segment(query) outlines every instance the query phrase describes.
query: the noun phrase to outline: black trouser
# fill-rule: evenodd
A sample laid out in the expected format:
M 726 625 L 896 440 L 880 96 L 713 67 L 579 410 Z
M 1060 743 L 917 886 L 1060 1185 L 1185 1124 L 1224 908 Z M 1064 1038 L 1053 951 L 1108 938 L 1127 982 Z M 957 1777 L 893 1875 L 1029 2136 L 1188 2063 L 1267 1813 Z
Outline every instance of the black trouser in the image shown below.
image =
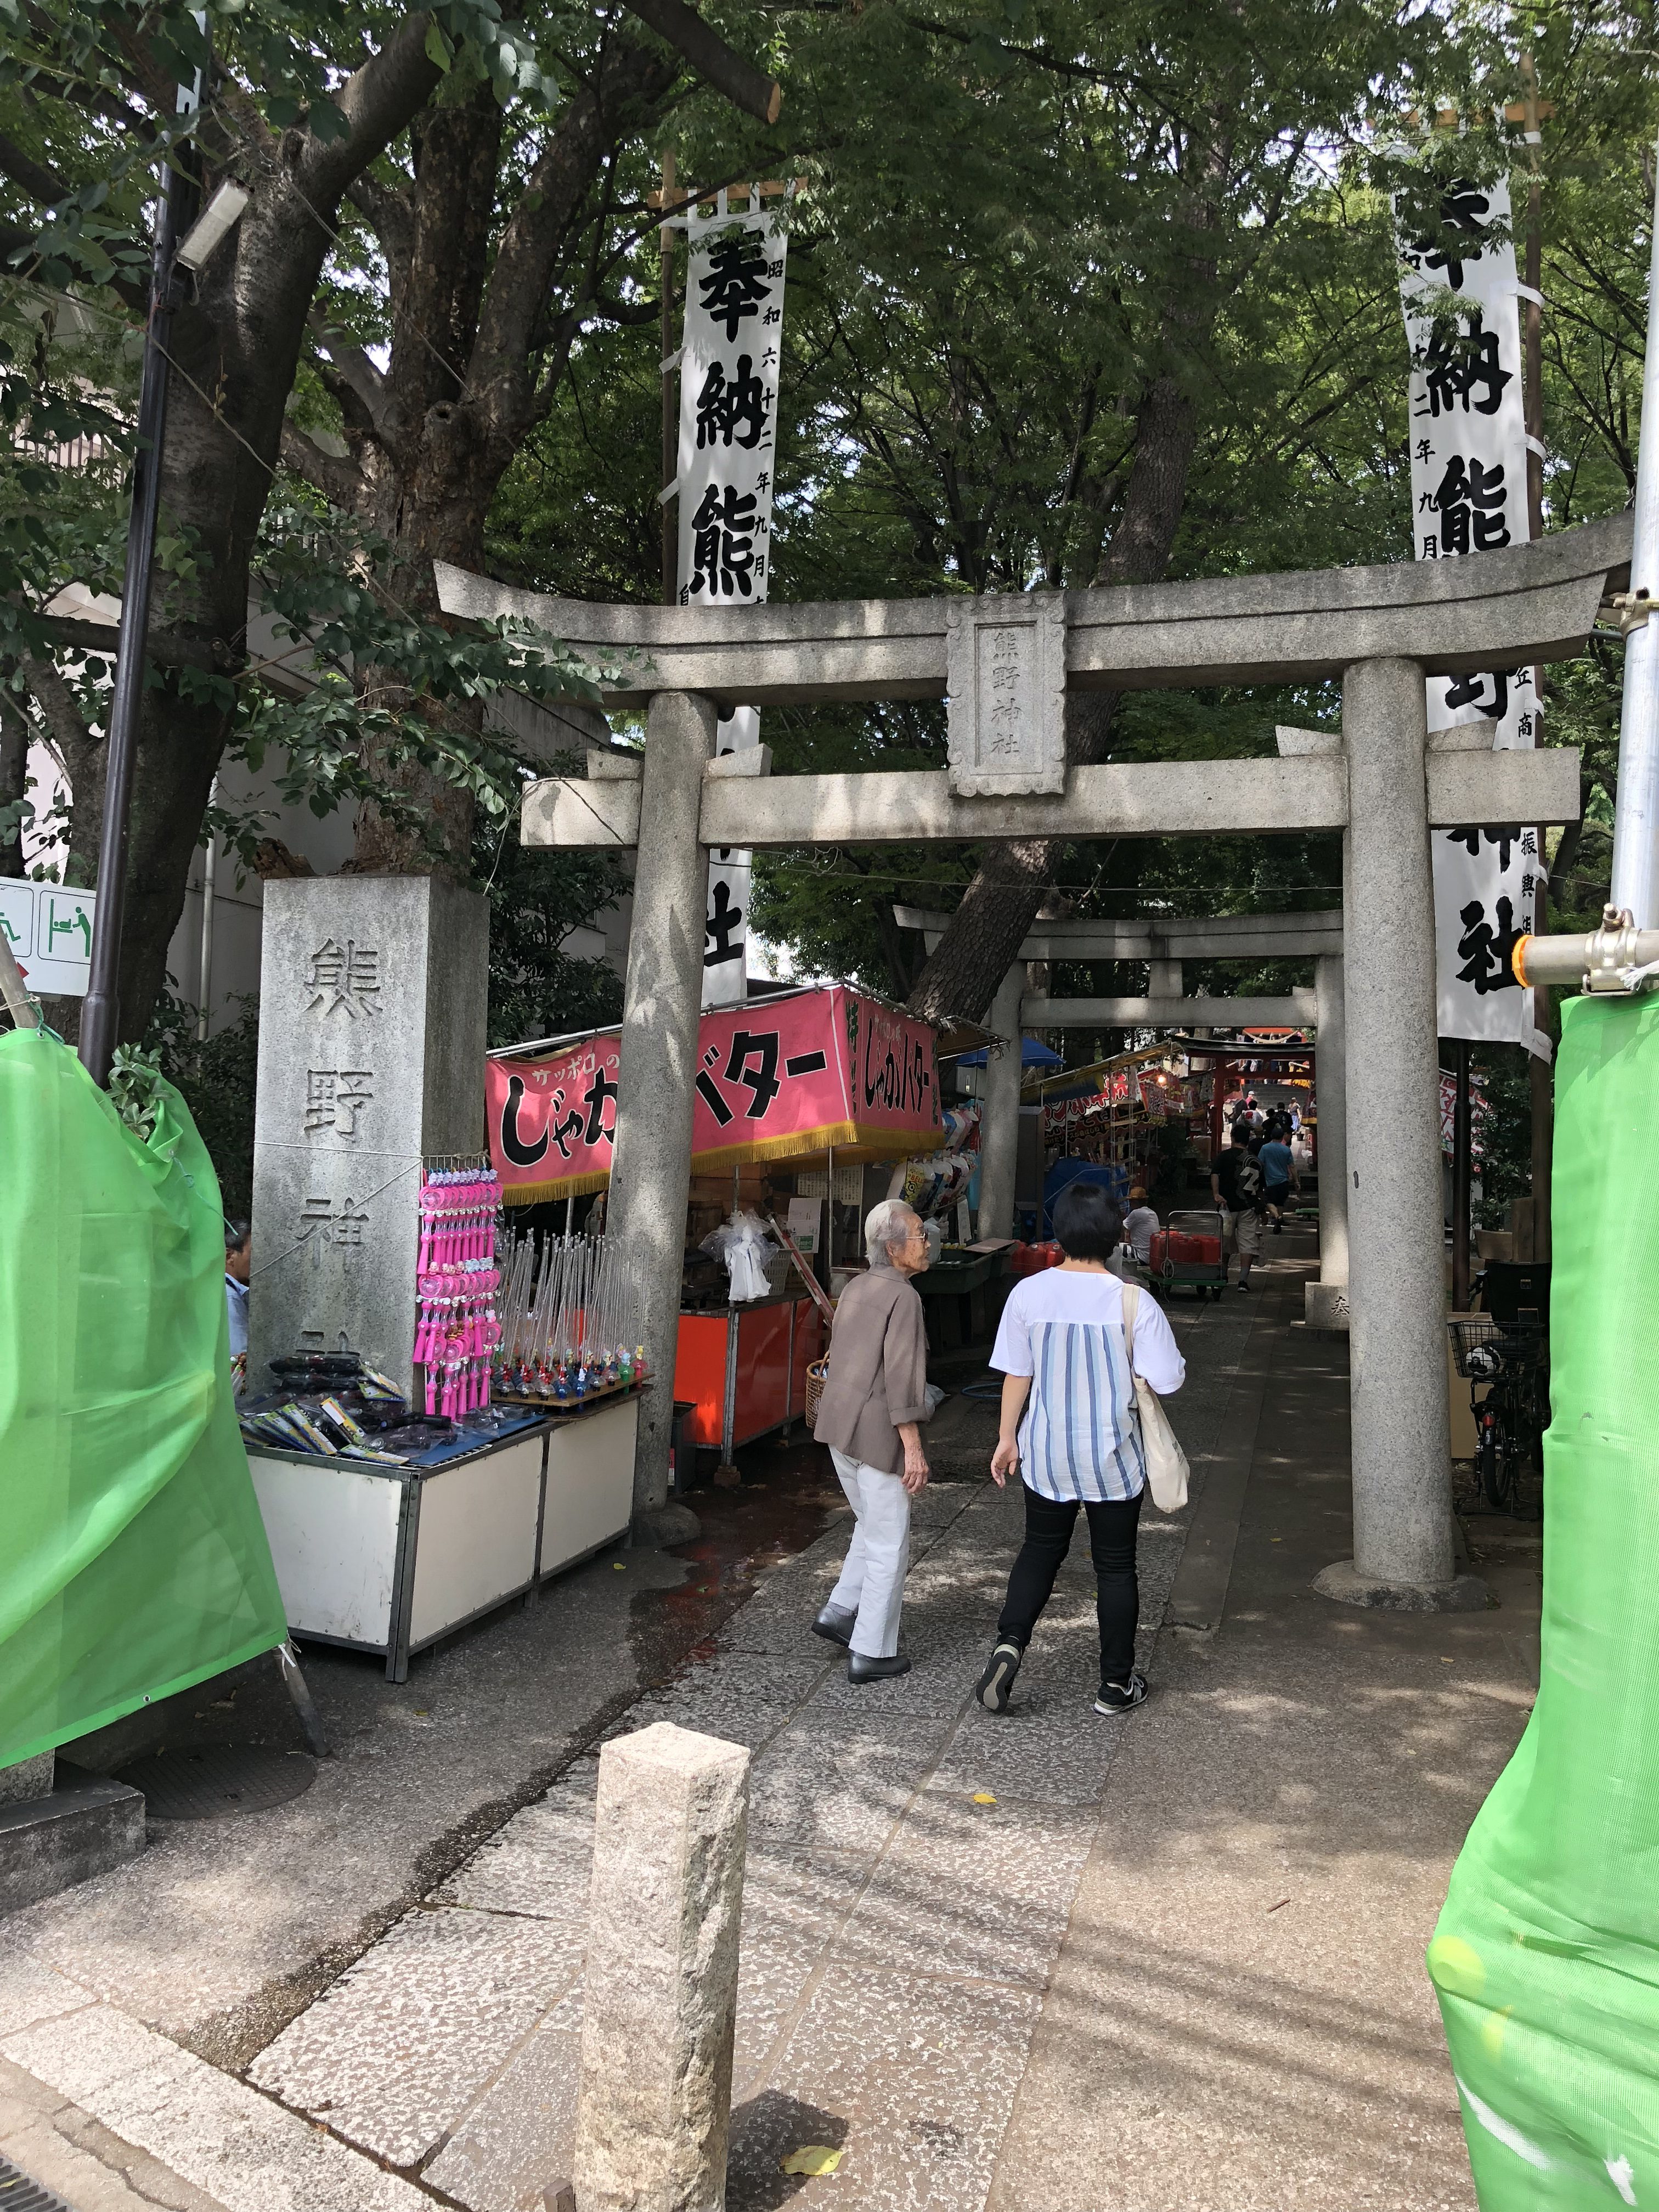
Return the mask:
M 1144 1492 L 1126 1501 L 1085 1502 L 1097 1580 L 1103 1682 L 1127 1683 L 1132 1668 L 1139 1607 L 1135 1561 L 1137 1529 Z M 998 1625 L 998 1638 L 1016 1641 L 1024 1650 L 1050 1596 L 1057 1573 L 1070 1546 L 1079 1501 L 1055 1501 L 1024 1486 L 1026 1519 L 1025 1538 L 1011 1574 L 1006 1601 Z

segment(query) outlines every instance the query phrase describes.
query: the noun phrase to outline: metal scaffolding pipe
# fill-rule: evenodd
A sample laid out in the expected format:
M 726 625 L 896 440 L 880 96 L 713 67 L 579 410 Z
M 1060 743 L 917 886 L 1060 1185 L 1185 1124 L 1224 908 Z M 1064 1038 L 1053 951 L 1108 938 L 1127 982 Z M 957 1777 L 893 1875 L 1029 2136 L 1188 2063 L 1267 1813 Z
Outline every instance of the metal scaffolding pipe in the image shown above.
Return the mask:
M 1659 304 L 1659 185 L 1656 181 L 1649 289 L 1648 329 L 1629 592 L 1626 605 L 1628 626 L 1622 702 L 1610 903 L 1629 913 L 1638 930 L 1659 927 L 1659 623 L 1644 611 L 1643 602 L 1659 603 L 1659 327 L 1656 327 L 1656 306 Z

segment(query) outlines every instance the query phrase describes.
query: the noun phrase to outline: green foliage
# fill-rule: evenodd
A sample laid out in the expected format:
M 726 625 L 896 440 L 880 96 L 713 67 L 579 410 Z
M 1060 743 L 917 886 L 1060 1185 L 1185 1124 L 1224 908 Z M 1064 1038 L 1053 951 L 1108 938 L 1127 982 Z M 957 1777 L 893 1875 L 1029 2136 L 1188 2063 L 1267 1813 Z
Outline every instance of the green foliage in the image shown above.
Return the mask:
M 617 1021 L 622 1012 L 622 978 L 604 960 L 572 958 L 559 949 L 573 929 L 586 925 L 627 894 L 629 886 L 617 860 L 605 854 L 527 852 L 518 842 L 515 823 L 508 822 L 480 832 L 475 842 L 475 868 L 485 883 L 491 905 L 489 1039 L 492 1047 L 579 1032 Z
M 486 826 L 514 817 L 526 767 L 509 738 L 483 730 L 469 709 L 509 691 L 547 705 L 567 700 L 597 704 L 603 672 L 529 623 L 511 617 L 462 629 L 417 611 L 403 595 L 416 589 L 394 544 L 362 524 L 299 495 L 266 508 L 258 570 L 261 609 L 274 617 L 279 661 L 302 678 L 303 690 L 279 689 L 256 667 L 235 680 L 185 671 L 183 687 L 210 690 L 234 720 L 228 752 L 256 770 L 271 765 L 279 796 L 323 817 L 339 805 L 368 802 L 424 840 L 435 860 L 447 857 L 432 837 L 430 817 L 398 796 L 386 775 L 412 761 L 472 796 Z M 248 866 L 264 829 L 260 819 L 214 808 L 205 826 L 230 841 Z M 361 687 L 356 672 L 380 672 L 372 690 Z
M 155 1054 L 142 1048 L 119 1045 L 112 1054 L 107 1088 L 110 1098 L 124 1124 L 145 1141 L 153 1134 L 159 1112 L 159 1100 L 155 1088 L 161 1072 Z
M 1511 1199 L 1528 1195 L 1531 1188 L 1531 1095 L 1528 1051 L 1521 1045 L 1475 1045 L 1471 1048 L 1471 1073 L 1479 1077 L 1486 1109 L 1477 1134 L 1481 1154 L 1478 1172 L 1481 1188 L 1480 1199 L 1472 1201 L 1472 1215 L 1477 1227 L 1507 1228 Z
M 244 1218 L 251 1215 L 255 1095 L 258 1054 L 258 997 L 249 994 L 240 1000 L 235 1020 L 207 1040 L 197 1041 L 197 1011 L 164 992 L 154 1012 L 144 1043 L 161 1073 L 182 1094 L 218 1176 L 222 1208 L 228 1216 Z

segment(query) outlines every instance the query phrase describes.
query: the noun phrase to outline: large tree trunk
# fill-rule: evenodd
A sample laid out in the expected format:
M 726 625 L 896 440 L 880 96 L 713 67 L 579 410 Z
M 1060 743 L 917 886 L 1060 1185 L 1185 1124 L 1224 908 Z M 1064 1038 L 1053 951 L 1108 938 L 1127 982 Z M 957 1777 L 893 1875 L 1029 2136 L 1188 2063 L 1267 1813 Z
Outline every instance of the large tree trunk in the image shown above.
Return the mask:
M 440 621 L 433 562 L 482 568 L 485 521 L 497 489 L 525 436 L 546 410 L 562 368 L 562 350 L 547 305 L 550 289 L 580 239 L 582 213 L 611 149 L 676 82 L 678 64 L 628 39 L 615 40 L 604 58 L 597 85 L 579 93 L 545 147 L 489 263 L 501 188 L 501 114 L 488 84 L 459 106 L 422 116 L 415 140 L 413 187 L 395 196 L 381 189 L 368 201 L 392 268 L 394 344 L 383 394 L 363 395 L 343 377 L 336 382 L 362 475 L 356 509 L 392 537 L 397 550 L 396 596 L 413 611 Z M 365 758 L 374 781 L 425 819 L 424 836 L 371 804 L 360 810 L 352 866 L 360 872 L 467 873 L 473 821 L 472 798 L 417 763 L 391 763 L 381 749 Z M 409 702 L 398 671 L 377 665 L 358 672 L 358 690 L 367 701 L 404 708 Z M 587 301 L 586 262 L 566 301 L 566 331 Z M 476 706 L 448 718 L 477 733 L 483 709 Z
M 0 670 L 0 809 L 19 809 L 15 827 L 8 830 L 0 820 L 0 878 L 21 877 L 23 872 L 21 811 L 26 802 L 26 783 L 30 732 L 27 719 L 9 687 L 15 664 L 9 660 Z
M 1032 838 L 990 847 L 907 1001 L 911 1012 L 934 1024 L 952 1016 L 981 1020 L 1048 894 L 1064 840 Z M 1179 524 L 1196 432 L 1195 410 L 1176 381 L 1167 375 L 1152 384 L 1138 411 L 1134 458 L 1119 523 L 1093 579 L 1102 586 L 1156 581 L 1164 574 Z M 1068 765 L 1096 764 L 1108 759 L 1118 693 L 1070 694 L 1065 724 Z
M 210 166 L 222 157 L 253 197 L 233 237 L 215 253 L 173 320 L 168 410 L 161 459 L 161 507 L 194 553 L 188 577 L 158 577 L 148 641 L 152 680 L 143 694 L 137 733 L 118 981 L 120 1041 L 140 1038 L 166 979 L 166 951 L 183 909 L 189 867 L 234 709 L 228 686 L 245 659 L 249 577 L 253 550 L 281 449 L 284 414 L 312 303 L 343 191 L 407 125 L 440 80 L 426 52 L 427 18 L 414 17 L 335 93 L 348 127 L 326 143 L 297 126 L 277 137 L 250 109 L 240 110 L 234 140 L 216 147 L 214 124 L 203 132 Z M 82 880 L 93 876 L 101 817 L 101 748 L 88 742 L 70 769 L 76 793 L 70 858 Z M 50 722 L 51 682 L 31 687 Z

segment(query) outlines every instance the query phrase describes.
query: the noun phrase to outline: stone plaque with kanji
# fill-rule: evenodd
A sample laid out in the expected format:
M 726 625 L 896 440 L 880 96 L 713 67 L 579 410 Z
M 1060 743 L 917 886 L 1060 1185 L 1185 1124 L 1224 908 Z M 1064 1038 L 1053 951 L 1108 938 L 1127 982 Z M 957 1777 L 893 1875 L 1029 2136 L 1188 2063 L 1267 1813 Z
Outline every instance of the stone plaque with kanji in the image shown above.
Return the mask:
M 994 796 L 1062 792 L 1065 785 L 1065 624 L 1063 593 L 1035 592 L 1023 594 L 951 599 L 947 604 L 948 763 L 951 790 L 960 796 Z
M 276 880 L 264 885 L 252 1205 L 253 1258 L 250 1299 L 250 1374 L 256 1389 L 269 1381 L 265 1362 L 300 1348 L 357 1351 L 406 1390 L 411 1384 L 422 1167 L 434 1158 L 477 1153 L 483 1143 L 483 1085 L 488 990 L 488 906 L 481 897 L 434 878 L 352 875 Z

